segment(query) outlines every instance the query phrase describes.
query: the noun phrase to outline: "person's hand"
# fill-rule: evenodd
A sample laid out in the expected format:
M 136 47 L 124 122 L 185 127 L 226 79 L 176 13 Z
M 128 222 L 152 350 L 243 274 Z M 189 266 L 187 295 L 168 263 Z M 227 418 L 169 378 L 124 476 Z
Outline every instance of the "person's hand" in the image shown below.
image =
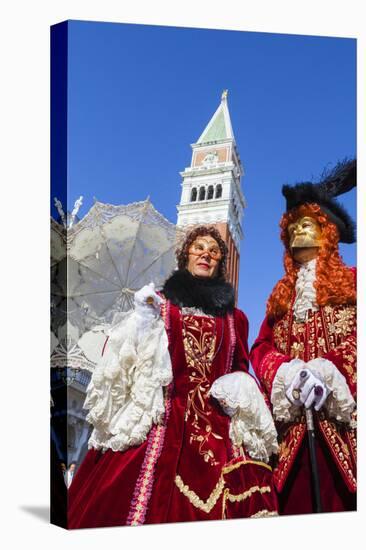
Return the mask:
M 286 396 L 291 403 L 298 406 L 305 406 L 307 409 L 313 406 L 316 411 L 320 410 L 330 392 L 324 383 L 319 377 L 314 375 L 309 369 L 305 368 L 296 374 L 294 378 L 286 390 Z
M 146 285 L 136 292 L 134 296 L 135 311 L 136 311 L 142 315 L 149 317 L 158 315 L 160 312 L 160 306 L 163 301 L 161 297 L 155 292 L 155 286 L 153 282 L 149 283 L 151 284 Z
M 235 408 L 230 407 L 226 400 L 224 399 L 217 399 L 218 402 L 225 413 L 226 414 L 231 417 L 236 413 L 238 409 L 237 407 Z

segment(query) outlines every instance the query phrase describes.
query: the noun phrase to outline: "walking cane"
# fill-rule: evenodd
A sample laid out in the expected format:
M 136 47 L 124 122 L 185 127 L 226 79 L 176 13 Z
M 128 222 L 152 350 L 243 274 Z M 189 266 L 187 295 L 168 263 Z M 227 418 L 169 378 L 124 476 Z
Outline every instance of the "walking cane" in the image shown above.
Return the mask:
M 322 509 L 320 491 L 320 484 L 318 467 L 316 454 L 315 443 L 315 435 L 313 415 L 312 408 L 306 409 L 305 410 L 308 437 L 310 458 L 312 477 L 312 481 L 315 499 L 315 513 L 321 513 Z
M 318 467 L 315 444 L 315 434 L 313 414 L 312 407 L 305 410 L 305 413 L 307 428 L 309 447 L 310 459 L 312 478 L 312 483 L 315 500 L 315 513 L 322 513 L 322 508 L 320 492 L 320 484 Z M 316 396 L 321 397 L 323 393 L 323 388 L 320 386 L 315 386 L 314 391 Z M 301 386 L 304 383 L 308 375 L 306 371 L 300 371 Z

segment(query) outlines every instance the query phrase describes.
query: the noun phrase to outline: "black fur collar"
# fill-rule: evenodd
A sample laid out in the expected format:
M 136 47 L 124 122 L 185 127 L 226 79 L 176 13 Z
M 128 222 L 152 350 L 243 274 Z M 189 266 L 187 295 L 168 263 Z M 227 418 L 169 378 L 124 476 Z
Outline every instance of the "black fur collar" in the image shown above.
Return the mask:
M 177 270 L 166 281 L 162 290 L 164 296 L 174 304 L 180 307 L 193 307 L 198 308 L 208 315 L 223 316 L 227 313 L 233 310 L 235 303 L 235 293 L 231 284 L 219 279 L 209 279 L 195 277 L 186 270 Z

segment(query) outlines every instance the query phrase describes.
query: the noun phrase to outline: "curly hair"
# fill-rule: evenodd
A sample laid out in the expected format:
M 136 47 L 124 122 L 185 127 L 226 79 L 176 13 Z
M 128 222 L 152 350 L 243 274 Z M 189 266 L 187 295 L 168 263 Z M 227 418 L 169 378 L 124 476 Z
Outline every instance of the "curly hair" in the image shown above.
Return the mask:
M 218 273 L 217 278 L 225 280 L 226 276 L 226 270 L 228 249 L 218 230 L 213 226 L 197 226 L 187 234 L 181 247 L 176 252 L 176 254 L 178 269 L 182 270 L 187 268 L 188 262 L 188 251 L 192 243 L 200 236 L 209 235 L 217 241 L 222 255 L 218 268 Z
M 289 224 L 294 222 L 300 217 L 309 216 L 316 220 L 321 228 L 323 241 L 317 256 L 315 290 L 318 305 L 322 306 L 326 305 L 351 304 L 356 304 L 356 287 L 353 273 L 344 263 L 339 253 L 338 247 L 339 235 L 336 225 L 330 221 L 319 205 L 315 203 L 306 203 L 284 214 L 280 222 L 281 238 L 285 246 L 284 263 L 285 275 L 275 286 L 267 302 L 267 315 L 273 318 L 279 318 L 287 312 L 293 299 L 299 265 L 295 261 L 290 252 L 288 228 Z

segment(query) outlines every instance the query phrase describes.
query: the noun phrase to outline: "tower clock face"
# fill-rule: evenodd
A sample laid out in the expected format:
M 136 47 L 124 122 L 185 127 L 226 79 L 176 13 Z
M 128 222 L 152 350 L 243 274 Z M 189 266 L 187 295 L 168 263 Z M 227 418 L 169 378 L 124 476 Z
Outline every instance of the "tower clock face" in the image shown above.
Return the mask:
M 218 163 L 228 162 L 230 157 L 230 147 L 213 147 L 209 149 L 205 149 L 203 152 L 199 150 L 195 152 L 192 164 L 192 167 L 207 166 L 214 165 Z
M 206 155 L 203 160 L 203 164 L 208 165 L 212 165 L 217 163 L 218 161 L 218 154 L 216 150 L 208 153 Z

